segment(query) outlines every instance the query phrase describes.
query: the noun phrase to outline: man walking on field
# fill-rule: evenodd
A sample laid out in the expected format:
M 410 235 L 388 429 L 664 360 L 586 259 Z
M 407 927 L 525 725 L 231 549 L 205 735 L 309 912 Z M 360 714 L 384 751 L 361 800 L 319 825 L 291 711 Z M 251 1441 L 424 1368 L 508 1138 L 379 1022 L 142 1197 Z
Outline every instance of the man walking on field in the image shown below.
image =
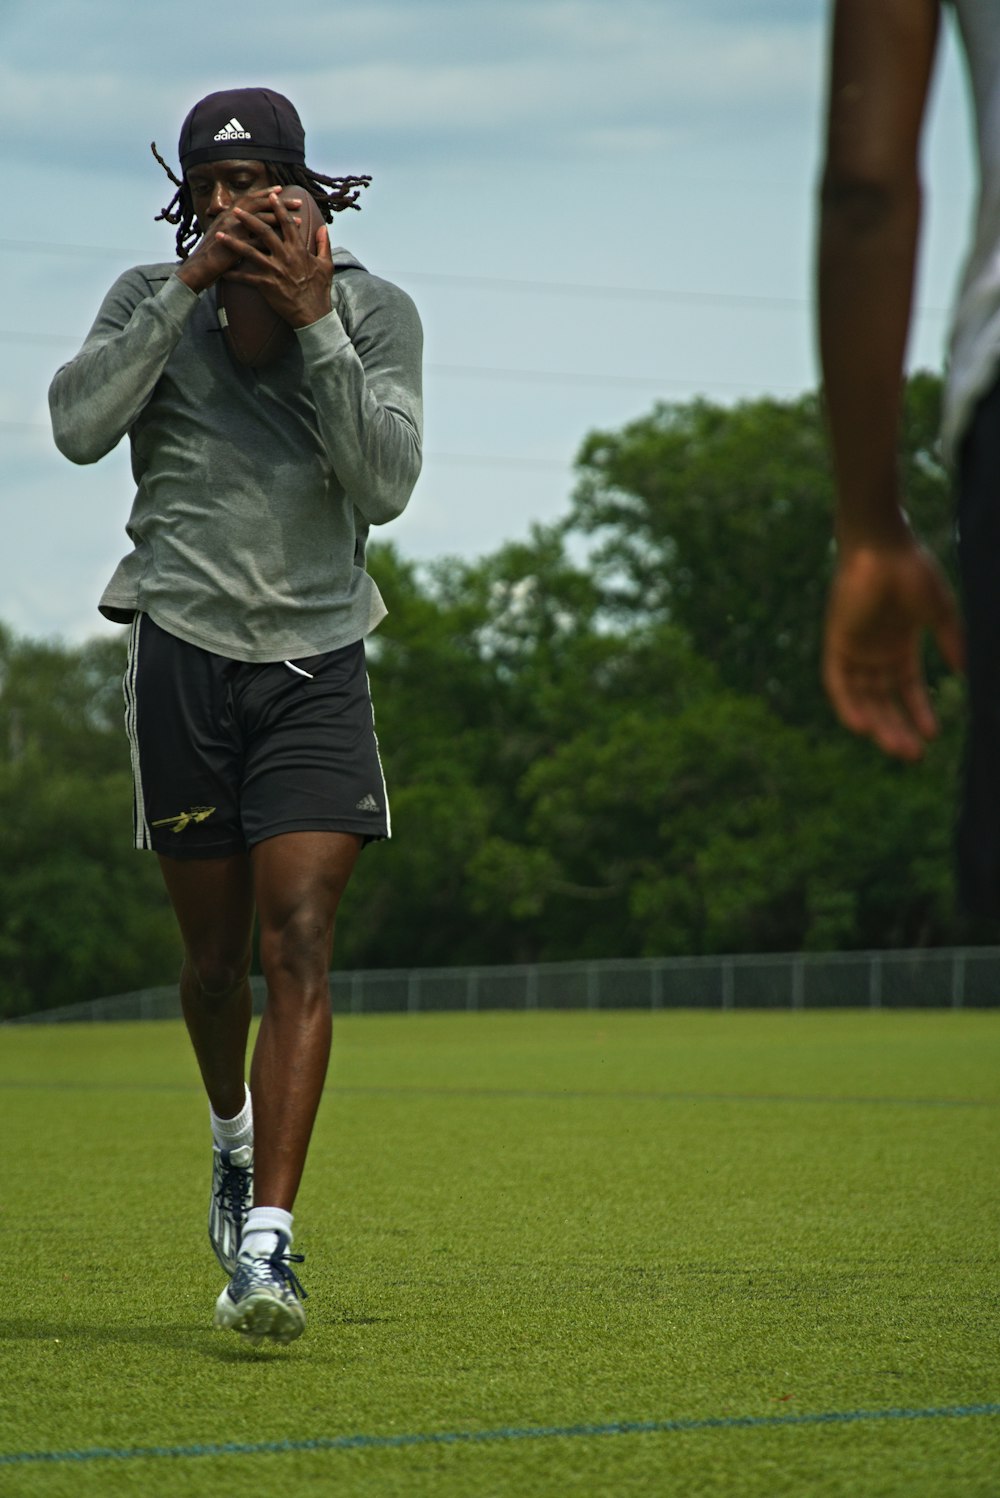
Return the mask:
M 295 212 L 311 194 L 324 220 L 355 203 L 368 178 L 328 178 L 306 167 L 302 125 L 290 101 L 269 89 L 251 88 L 214 93 L 194 106 L 181 128 L 178 191 L 161 216 L 176 225 L 179 262 L 134 267 L 114 283 L 78 356 L 58 371 L 49 394 L 56 443 L 73 462 L 94 463 L 129 433 L 137 490 L 128 526 L 132 547 L 113 575 L 99 606 L 108 619 L 131 622 L 125 717 L 134 770 L 136 846 L 156 850 L 183 940 L 182 1007 L 210 1104 L 214 1147 L 209 1236 L 229 1281 L 217 1300 L 215 1323 L 251 1337 L 290 1341 L 305 1328 L 304 1293 L 294 1269 L 292 1212 L 326 1075 L 331 1035 L 328 975 L 337 907 L 363 844 L 389 835 L 389 817 L 365 668 L 364 640 L 386 611 L 364 564 L 368 530 L 403 511 L 419 473 L 421 448 L 420 325 L 409 297 L 330 244 L 325 226 L 303 244 Z M 232 354 L 216 302 L 221 279 L 253 286 L 292 331 L 269 364 L 249 368 Z M 256 913 L 267 999 L 246 1087 L 251 945 Z
M 960 566 L 968 644 L 969 731 L 957 847 L 962 902 L 971 913 L 995 916 L 1000 908 L 1000 540 L 1000 133 L 1000 10 L 993 0 L 859 0 L 835 0 L 819 248 L 820 349 L 836 480 L 838 565 L 831 589 L 824 652 L 824 681 L 831 701 L 844 724 L 901 759 L 916 759 L 937 730 L 920 662 L 924 633 L 930 631 L 951 668 L 961 670 L 965 651 L 954 599 L 938 568 L 908 527 L 897 462 L 900 398 L 920 228 L 919 144 L 943 14 L 954 9 L 966 58 L 977 126 L 980 185 L 975 227 L 953 320 L 944 401 L 943 443 L 957 478 Z

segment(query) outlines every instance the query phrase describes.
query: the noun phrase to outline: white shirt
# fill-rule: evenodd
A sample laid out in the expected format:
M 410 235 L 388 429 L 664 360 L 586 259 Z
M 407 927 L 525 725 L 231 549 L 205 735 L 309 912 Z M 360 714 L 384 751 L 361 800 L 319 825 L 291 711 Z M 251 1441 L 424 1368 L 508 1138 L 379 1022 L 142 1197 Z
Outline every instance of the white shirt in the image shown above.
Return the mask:
M 1000 366 L 1000 0 L 952 0 L 965 52 L 973 97 L 980 180 L 973 241 L 962 277 L 952 325 L 945 387 L 942 437 L 947 457 L 955 460 L 961 440 L 970 423 L 976 404 L 994 385 Z

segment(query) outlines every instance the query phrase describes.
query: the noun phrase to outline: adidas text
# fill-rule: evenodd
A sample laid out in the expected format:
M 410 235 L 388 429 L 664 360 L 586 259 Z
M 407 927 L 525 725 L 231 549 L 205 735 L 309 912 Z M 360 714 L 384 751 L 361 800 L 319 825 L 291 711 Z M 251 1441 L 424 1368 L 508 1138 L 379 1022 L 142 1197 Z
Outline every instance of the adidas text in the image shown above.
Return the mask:
M 218 142 L 241 140 L 248 140 L 252 138 L 250 132 L 244 129 L 240 122 L 234 117 L 214 136 L 214 140 Z

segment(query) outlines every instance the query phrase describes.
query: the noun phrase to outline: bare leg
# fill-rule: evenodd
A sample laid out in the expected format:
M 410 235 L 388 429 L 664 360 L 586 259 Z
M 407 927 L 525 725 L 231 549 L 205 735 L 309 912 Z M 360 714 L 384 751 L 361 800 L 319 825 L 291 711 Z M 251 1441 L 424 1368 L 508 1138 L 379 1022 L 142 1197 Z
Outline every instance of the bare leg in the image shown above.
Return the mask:
M 253 882 L 249 856 L 243 854 L 224 859 L 184 860 L 160 857 L 160 866 L 186 948 L 180 983 L 182 1008 L 211 1107 L 222 1118 L 233 1117 L 243 1108 L 247 1039 L 252 1010 L 249 974 L 253 917 Z
M 260 929 L 261 961 L 267 983 L 267 1003 L 256 1042 L 250 1075 L 255 1117 L 255 1201 L 292 1211 L 326 1075 L 332 1028 L 328 980 L 336 912 L 361 848 L 361 839 L 351 834 L 331 832 L 291 832 L 268 839 L 254 847 L 251 855 Z

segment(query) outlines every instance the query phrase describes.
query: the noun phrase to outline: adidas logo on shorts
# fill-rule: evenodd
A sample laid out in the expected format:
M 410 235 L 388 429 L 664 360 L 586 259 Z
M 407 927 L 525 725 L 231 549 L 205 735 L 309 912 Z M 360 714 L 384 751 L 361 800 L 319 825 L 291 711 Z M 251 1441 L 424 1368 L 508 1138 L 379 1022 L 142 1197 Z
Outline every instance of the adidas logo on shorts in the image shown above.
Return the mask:
M 377 813 L 381 811 L 381 807 L 372 794 L 368 793 L 356 803 L 356 809 L 363 811 Z

